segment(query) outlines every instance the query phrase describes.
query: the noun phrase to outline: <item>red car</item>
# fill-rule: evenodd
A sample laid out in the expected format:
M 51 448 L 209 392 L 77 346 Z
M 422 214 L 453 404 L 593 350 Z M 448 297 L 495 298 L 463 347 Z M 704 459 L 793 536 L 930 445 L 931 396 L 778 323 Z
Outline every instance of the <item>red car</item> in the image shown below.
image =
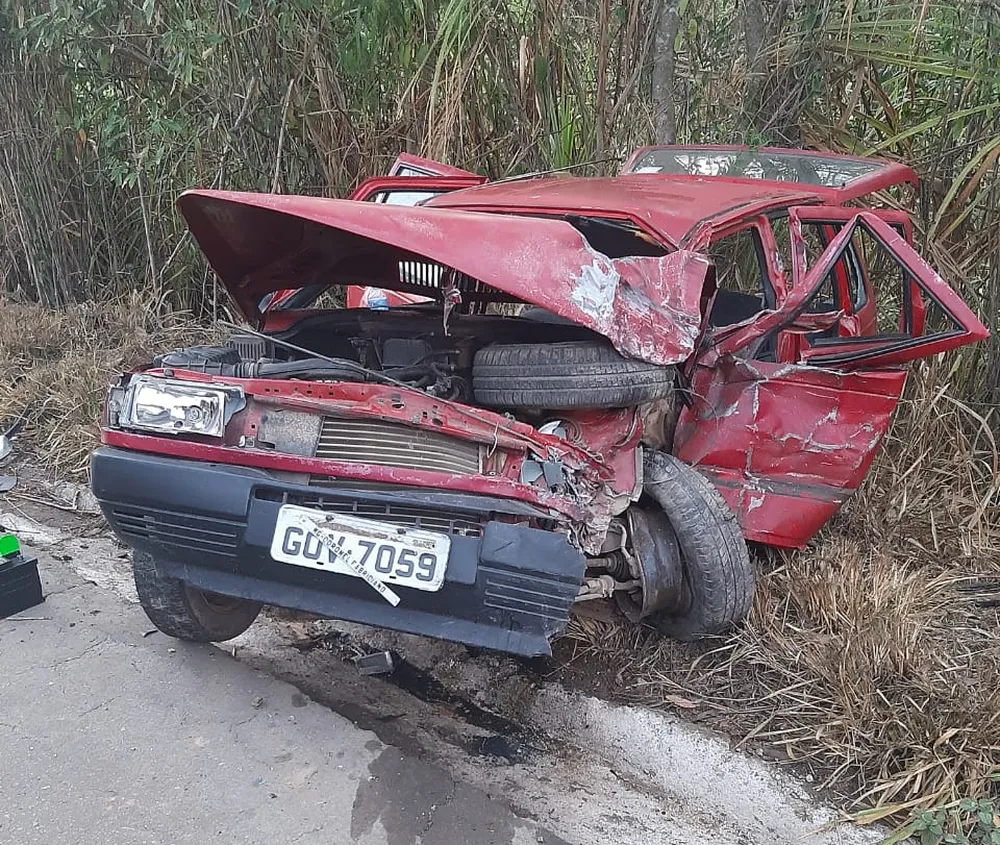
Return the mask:
M 236 637 L 269 604 L 526 655 L 546 654 L 577 603 L 611 598 L 631 620 L 647 620 L 681 639 L 720 633 L 745 617 L 753 597 L 754 573 L 747 542 L 801 548 L 863 481 L 901 393 L 906 362 L 984 339 L 985 326 L 914 250 L 907 214 L 855 205 L 873 192 L 917 181 L 911 169 L 896 163 L 802 151 L 716 147 L 652 147 L 636 151 L 617 178 L 530 176 L 495 182 L 418 158 L 401 157 L 390 176 L 366 181 L 349 200 L 215 191 L 187 191 L 178 204 L 195 238 L 248 323 L 223 346 L 190 348 L 167 354 L 112 384 L 92 473 L 94 491 L 118 537 L 132 548 L 137 593 L 155 626 L 175 637 L 205 641 Z M 324 296 L 351 287 L 352 308 L 324 308 Z

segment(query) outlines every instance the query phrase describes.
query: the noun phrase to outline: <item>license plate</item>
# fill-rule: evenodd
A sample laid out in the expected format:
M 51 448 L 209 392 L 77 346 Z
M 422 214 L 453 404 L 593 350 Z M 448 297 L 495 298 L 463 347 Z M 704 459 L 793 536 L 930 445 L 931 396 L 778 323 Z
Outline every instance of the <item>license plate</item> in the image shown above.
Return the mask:
M 450 536 L 420 529 L 406 528 L 383 522 L 284 504 L 279 511 L 271 547 L 271 557 L 279 562 L 363 578 L 425 591 L 439 591 L 443 585 L 450 545 Z

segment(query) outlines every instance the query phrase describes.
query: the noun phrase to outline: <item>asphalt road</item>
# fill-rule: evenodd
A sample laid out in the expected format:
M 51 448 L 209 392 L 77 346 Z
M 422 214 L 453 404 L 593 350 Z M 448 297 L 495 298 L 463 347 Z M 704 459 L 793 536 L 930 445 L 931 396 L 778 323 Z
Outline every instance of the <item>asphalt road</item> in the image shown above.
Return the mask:
M 46 602 L 0 623 L 0 845 L 182 845 L 188 843 L 455 845 L 609 842 L 624 845 L 872 845 L 886 831 L 835 824 L 839 813 L 812 798 L 804 784 L 731 749 L 727 740 L 663 713 L 602 702 L 542 681 L 502 655 L 478 654 L 445 643 L 270 611 L 225 649 L 180 643 L 156 632 L 137 604 L 127 553 L 77 504 L 78 490 L 61 510 L 4 501 L 0 522 L 40 550 Z M 350 657 L 390 647 L 405 657 L 409 673 L 372 677 L 359 675 Z
M 69 843 L 76 845 L 182 845 L 186 843 L 385 843 L 389 845 L 496 845 L 564 842 L 551 832 L 513 813 L 503 801 L 458 780 L 443 768 L 390 745 L 287 684 L 235 660 L 219 648 L 179 643 L 156 633 L 139 608 L 80 578 L 57 562 L 43 561 L 46 603 L 0 622 L 0 842 L 22 845 Z

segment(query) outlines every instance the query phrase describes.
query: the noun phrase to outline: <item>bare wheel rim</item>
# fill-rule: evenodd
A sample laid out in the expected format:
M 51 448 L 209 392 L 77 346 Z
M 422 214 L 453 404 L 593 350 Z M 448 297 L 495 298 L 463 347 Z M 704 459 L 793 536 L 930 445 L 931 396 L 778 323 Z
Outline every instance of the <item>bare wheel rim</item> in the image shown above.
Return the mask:
M 226 613 L 233 612 L 244 604 L 243 599 L 226 596 L 191 587 L 186 587 L 186 591 L 191 602 L 196 606 L 200 604 L 217 613 Z

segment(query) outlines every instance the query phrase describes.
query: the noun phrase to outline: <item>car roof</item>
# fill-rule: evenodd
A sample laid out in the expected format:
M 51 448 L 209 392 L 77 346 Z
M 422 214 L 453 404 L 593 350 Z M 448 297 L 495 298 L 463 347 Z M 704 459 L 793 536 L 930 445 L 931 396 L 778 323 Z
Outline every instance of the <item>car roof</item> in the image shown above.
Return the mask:
M 917 185 L 914 170 L 896 162 L 804 150 L 698 145 L 641 147 L 629 158 L 619 176 L 586 178 L 567 175 L 517 178 L 486 184 L 438 196 L 426 204 L 441 207 L 515 211 L 523 213 L 578 213 L 587 215 L 626 216 L 660 234 L 675 245 L 681 245 L 706 223 L 719 228 L 773 208 L 797 204 L 826 203 L 840 205 L 884 188 L 906 182 Z
M 425 203 L 430 206 L 482 210 L 507 210 L 525 213 L 576 213 L 588 216 L 627 217 L 654 230 L 676 245 L 704 223 L 720 224 L 774 207 L 822 202 L 828 194 L 816 186 L 794 185 L 779 186 L 748 180 L 719 180 L 696 177 L 634 174 L 591 178 L 564 176 L 489 183 L 437 196 Z

